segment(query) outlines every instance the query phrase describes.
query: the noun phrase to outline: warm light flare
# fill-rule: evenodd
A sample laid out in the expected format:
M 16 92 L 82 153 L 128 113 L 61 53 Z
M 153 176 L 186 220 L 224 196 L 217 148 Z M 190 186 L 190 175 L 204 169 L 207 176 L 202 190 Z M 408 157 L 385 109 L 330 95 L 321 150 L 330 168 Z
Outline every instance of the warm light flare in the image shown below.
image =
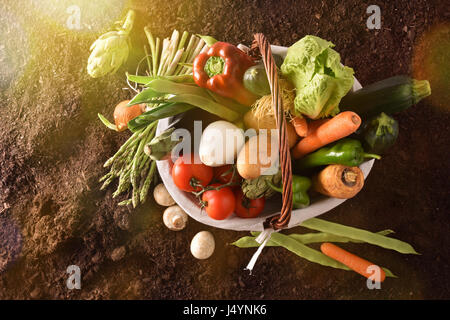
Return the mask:
M 49 18 L 56 23 L 69 30 L 84 32 L 97 32 L 106 28 L 121 18 L 124 11 L 127 0 L 57 0 L 31 0 L 32 6 L 39 12 Z
M 422 34 L 415 46 L 413 60 L 413 75 L 415 79 L 424 80 L 429 80 L 432 94 L 429 99 L 433 105 L 444 111 L 450 111 L 450 105 L 448 104 L 450 97 L 450 22 L 433 26 L 430 30 Z
M 0 13 L 0 90 L 3 90 L 9 87 L 18 77 L 24 70 L 28 60 L 28 38 L 18 19 L 10 12 L 3 10 Z

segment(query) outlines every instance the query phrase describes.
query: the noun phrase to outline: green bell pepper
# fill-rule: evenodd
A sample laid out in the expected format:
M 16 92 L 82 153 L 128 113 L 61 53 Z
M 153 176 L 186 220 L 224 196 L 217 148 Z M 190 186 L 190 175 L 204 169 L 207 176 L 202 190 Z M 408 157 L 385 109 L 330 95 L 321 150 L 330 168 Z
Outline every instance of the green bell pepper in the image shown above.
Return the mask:
M 365 158 L 371 158 L 380 159 L 380 155 L 365 153 L 360 141 L 353 139 L 347 138 L 339 141 L 329 146 L 322 148 L 314 152 L 295 162 L 295 169 L 305 169 L 320 166 L 334 164 L 338 164 L 353 167 L 358 166 L 364 162 Z
M 311 181 L 309 178 L 301 176 L 293 175 L 292 178 L 293 200 L 293 208 L 297 209 L 302 208 L 309 206 L 310 202 L 309 196 L 307 192 L 311 185 Z M 267 181 L 268 185 L 274 190 L 278 192 L 282 193 L 283 191 L 282 187 L 278 187 L 274 185 L 271 181 Z

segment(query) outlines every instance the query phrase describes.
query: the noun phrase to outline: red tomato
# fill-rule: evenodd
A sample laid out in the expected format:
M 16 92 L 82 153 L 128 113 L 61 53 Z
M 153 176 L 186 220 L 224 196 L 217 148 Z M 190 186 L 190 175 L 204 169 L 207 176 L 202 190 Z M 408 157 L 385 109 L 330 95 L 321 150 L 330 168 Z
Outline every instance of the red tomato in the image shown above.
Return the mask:
M 235 197 L 230 187 L 224 187 L 217 190 L 209 190 L 204 192 L 202 196 L 202 200 L 205 204 L 205 209 L 209 217 L 213 218 L 211 219 L 222 220 L 227 218 L 234 212 L 235 206 Z M 219 184 L 210 185 L 214 187 L 220 186 Z
M 192 156 L 190 163 L 185 163 L 187 158 L 184 156 L 182 156 L 176 160 L 172 168 L 172 178 L 176 186 L 180 189 L 187 192 L 198 191 L 202 190 L 200 186 L 193 188 L 192 184 L 200 184 L 203 186 L 207 186 L 211 181 L 213 177 L 213 171 L 212 167 L 207 166 L 201 163 L 199 159 Z
M 263 197 L 256 199 L 250 199 L 245 197 L 241 189 L 236 191 L 235 196 L 236 202 L 235 207 L 235 211 L 236 215 L 242 218 L 252 218 L 256 217 L 263 211 L 265 204 L 265 198 Z
M 230 182 L 233 175 L 233 170 L 232 165 L 223 165 L 225 166 L 215 167 L 214 170 L 214 179 L 222 183 L 228 183 Z M 233 181 L 235 183 L 240 183 L 242 179 L 237 171 L 237 169 L 235 169 L 235 171 Z

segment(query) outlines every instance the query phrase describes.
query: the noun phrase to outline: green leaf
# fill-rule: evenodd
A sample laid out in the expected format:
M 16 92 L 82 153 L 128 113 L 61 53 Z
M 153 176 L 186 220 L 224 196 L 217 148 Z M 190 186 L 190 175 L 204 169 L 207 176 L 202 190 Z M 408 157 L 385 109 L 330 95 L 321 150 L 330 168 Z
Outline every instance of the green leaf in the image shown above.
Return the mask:
M 206 92 L 218 103 L 226 106 L 234 111 L 244 114 L 245 113 L 251 109 L 251 107 L 240 104 L 237 102 L 231 99 L 222 96 L 212 91 L 205 89 Z
M 151 81 L 156 79 L 165 80 L 171 81 L 177 83 L 194 83 L 194 80 L 192 74 L 181 75 L 163 76 L 143 76 L 133 75 L 127 74 L 127 76 L 128 80 L 139 84 L 146 85 L 150 83 Z
M 164 94 L 155 91 L 151 89 L 147 88 L 135 96 L 128 104 L 128 106 L 145 103 L 151 103 L 153 98 L 164 96 Z
M 159 79 L 168 80 L 176 83 L 195 84 L 195 82 L 192 73 L 188 73 L 190 74 L 173 75 L 167 76 L 161 76 L 157 78 Z
M 394 250 L 406 254 L 418 254 L 411 245 L 405 242 L 361 229 L 350 227 L 316 218 L 312 218 L 303 222 L 301 225 L 307 228 L 340 236 L 346 237 L 379 246 L 384 248 Z
M 197 34 L 197 36 L 201 38 L 209 47 L 213 45 L 215 43 L 219 41 L 214 38 L 210 36 L 208 36 Z
M 99 113 L 98 112 L 98 116 L 99 118 L 105 126 L 112 130 L 118 131 L 117 128 L 118 127 L 114 124 L 113 124 L 107 120 L 104 116 Z
M 181 94 L 170 97 L 166 100 L 169 102 L 186 103 L 197 107 L 203 109 L 203 110 L 218 116 L 224 120 L 232 122 L 242 117 L 242 115 L 223 105 L 217 103 L 210 98 L 206 98 L 202 96 L 191 94 Z
M 156 78 L 153 76 L 141 76 L 129 74 L 127 73 L 126 75 L 128 80 L 137 83 L 146 85 L 145 84 Z
M 192 105 L 185 104 L 179 103 L 165 103 L 152 108 L 148 111 L 133 119 L 128 122 L 128 127 L 130 131 L 135 132 L 145 127 L 153 122 L 161 119 L 179 114 L 194 108 Z
M 196 85 L 188 84 L 177 83 L 172 81 L 161 79 L 155 79 L 147 83 L 147 87 L 152 90 L 161 94 L 170 94 L 175 95 L 184 94 L 188 94 L 200 96 L 211 99 L 209 95 L 207 94 L 207 90 Z

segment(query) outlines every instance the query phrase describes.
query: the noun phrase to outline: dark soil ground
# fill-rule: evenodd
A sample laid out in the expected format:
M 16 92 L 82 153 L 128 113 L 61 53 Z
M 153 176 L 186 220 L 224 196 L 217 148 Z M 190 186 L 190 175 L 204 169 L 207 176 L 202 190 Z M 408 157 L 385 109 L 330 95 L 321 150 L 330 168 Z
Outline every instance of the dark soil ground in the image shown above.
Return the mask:
M 27 1 L 10 1 L 1 8 L 0 85 L 0 299 L 7 299 L 257 299 L 450 299 L 450 229 L 448 107 L 450 19 L 447 1 L 358 1 L 286 1 L 176 0 L 132 1 L 127 5 L 137 10 L 138 18 L 133 34 L 134 52 L 127 65 L 115 75 L 96 80 L 89 77 L 85 71 L 90 45 L 109 25 L 98 31 L 70 31 L 40 8 L 34 10 Z M 234 43 L 250 43 L 254 32 L 264 32 L 272 43 L 288 46 L 307 34 L 317 35 L 335 43 L 344 63 L 354 68 L 356 76 L 363 85 L 397 74 L 408 74 L 430 80 L 434 95 L 397 117 L 401 130 L 396 146 L 375 165 L 363 190 L 358 196 L 324 215 L 325 219 L 375 231 L 389 228 L 396 231 L 395 237 L 412 244 L 421 255 L 404 255 L 367 245 L 348 245 L 344 247 L 391 269 L 399 278 L 385 280 L 381 290 L 368 290 L 364 279 L 355 273 L 331 269 L 310 263 L 280 248 L 265 248 L 252 275 L 243 270 L 254 251 L 226 245 L 247 233 L 214 229 L 191 220 L 186 230 L 177 233 L 166 230 L 161 218 L 163 209 L 151 200 L 136 210 L 119 208 L 111 196 L 113 188 L 100 192 L 98 180 L 105 172 L 102 166 L 128 136 L 107 130 L 97 118 L 98 111 L 111 118 L 113 106 L 131 95 L 125 90 L 124 71 L 134 70 L 136 62 L 142 55 L 143 25 L 148 25 L 157 37 L 169 36 L 173 28 L 203 34 Z M 216 238 L 216 252 L 209 260 L 194 260 L 189 251 L 189 240 L 200 230 L 210 230 Z M 367 30 L 367 6 L 375 3 L 381 7 L 382 25 L 380 30 Z M 82 290 L 68 290 L 66 269 L 70 264 L 81 267 Z M 126 255 L 118 261 L 111 260 L 113 249 L 125 246 Z

